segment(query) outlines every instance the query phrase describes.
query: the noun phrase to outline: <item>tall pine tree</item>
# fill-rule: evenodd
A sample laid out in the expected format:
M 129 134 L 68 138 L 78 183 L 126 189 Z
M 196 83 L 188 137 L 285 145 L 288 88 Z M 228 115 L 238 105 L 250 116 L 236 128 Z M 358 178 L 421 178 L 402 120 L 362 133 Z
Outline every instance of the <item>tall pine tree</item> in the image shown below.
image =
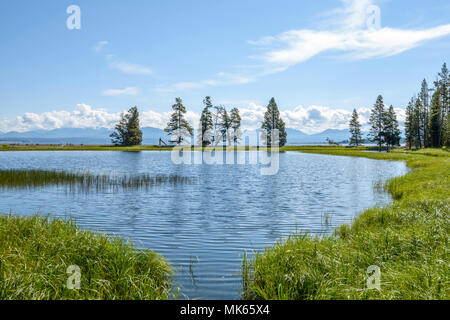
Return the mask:
M 193 130 L 187 120 L 185 120 L 184 116 L 186 113 L 186 109 L 182 102 L 182 98 L 176 98 L 176 103 L 172 106 L 173 112 L 165 130 L 167 132 L 173 137 L 171 141 L 180 144 L 187 138 L 192 136 Z
M 441 147 L 441 127 L 442 105 L 440 89 L 438 89 L 433 95 L 430 110 L 429 128 L 430 134 L 430 140 L 431 146 L 437 148 Z
M 409 148 L 411 149 L 413 144 L 414 138 L 414 131 L 415 133 L 414 124 L 415 126 L 414 119 L 414 108 L 415 104 L 414 99 L 412 97 L 406 109 L 405 130 L 406 141 Z
M 385 115 L 384 125 L 385 129 L 385 139 L 388 149 L 395 146 L 400 146 L 401 134 L 395 111 L 392 105 L 391 105 Z
M 279 146 L 281 147 L 286 145 L 287 141 L 287 134 L 285 128 L 285 122 L 281 119 L 279 110 L 274 98 L 272 98 L 267 106 L 267 110 L 264 116 L 264 120 L 262 124 L 261 128 L 265 130 L 265 135 L 263 136 L 264 144 L 268 147 L 270 147 L 272 142 L 272 133 L 274 129 L 278 129 L 279 133 Z
M 371 126 L 370 133 L 371 141 L 377 144 L 381 152 L 382 147 L 385 142 L 384 122 L 385 112 L 383 98 L 380 94 L 377 98 L 376 102 L 373 107 L 369 121 L 369 123 Z
M 239 143 L 239 141 L 241 138 L 241 118 L 240 113 L 238 108 L 232 108 L 230 112 L 231 126 L 233 130 L 232 135 L 232 140 L 235 145 Z
M 362 143 L 361 126 L 360 122 L 359 121 L 359 116 L 356 110 L 357 109 L 354 109 L 352 115 L 349 125 L 349 130 L 351 135 L 350 140 L 350 145 L 353 146 L 358 146 Z
M 211 99 L 208 95 L 204 100 L 203 102 L 205 106 L 202 112 L 200 119 L 200 124 L 198 138 L 198 144 L 204 147 L 205 147 L 211 144 L 211 138 L 213 126 L 213 121 L 211 109 L 212 107 Z

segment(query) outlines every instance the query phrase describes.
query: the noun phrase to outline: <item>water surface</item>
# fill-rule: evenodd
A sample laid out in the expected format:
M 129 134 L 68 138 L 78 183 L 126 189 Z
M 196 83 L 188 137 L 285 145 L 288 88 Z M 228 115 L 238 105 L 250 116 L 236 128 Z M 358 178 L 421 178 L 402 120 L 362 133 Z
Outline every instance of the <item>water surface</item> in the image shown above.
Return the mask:
M 378 182 L 407 173 L 407 166 L 402 162 L 392 162 L 359 158 L 295 153 L 280 153 L 280 169 L 278 174 L 273 176 L 261 176 L 258 165 L 172 165 L 169 152 L 38 152 L 0 152 L 0 169 L 33 169 L 83 171 L 88 170 L 92 173 L 135 175 L 139 173 L 198 177 L 196 184 L 162 185 L 147 190 L 105 191 L 86 193 L 69 192 L 63 187 L 47 187 L 31 190 L 3 190 L 0 195 L 0 213 L 7 214 L 11 212 L 23 215 L 30 215 L 38 213 L 64 217 L 72 216 L 82 228 L 115 234 L 132 239 L 138 247 L 152 249 L 165 256 L 177 270 L 175 282 L 189 299 L 236 299 L 240 298 L 241 284 L 240 269 L 244 252 L 263 249 L 296 230 L 318 235 L 332 232 L 335 227 L 352 221 L 355 216 L 366 208 L 391 202 L 390 196 L 374 188 Z

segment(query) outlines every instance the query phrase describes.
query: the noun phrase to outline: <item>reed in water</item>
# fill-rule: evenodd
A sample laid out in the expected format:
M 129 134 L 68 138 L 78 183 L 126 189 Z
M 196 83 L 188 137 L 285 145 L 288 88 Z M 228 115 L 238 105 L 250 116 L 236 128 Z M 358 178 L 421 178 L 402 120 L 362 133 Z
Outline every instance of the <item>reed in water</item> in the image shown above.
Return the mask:
M 94 174 L 87 172 L 69 172 L 53 170 L 37 170 L 15 169 L 0 170 L 0 189 L 6 189 L 25 188 L 29 189 L 48 186 L 64 186 L 68 187 L 70 191 L 81 191 L 85 192 L 94 191 L 104 191 L 111 190 L 115 191 L 133 189 L 143 189 L 147 190 L 153 187 L 167 184 L 171 185 L 188 184 L 192 184 L 196 182 L 197 178 L 177 175 L 152 175 L 148 174 L 132 175 Z

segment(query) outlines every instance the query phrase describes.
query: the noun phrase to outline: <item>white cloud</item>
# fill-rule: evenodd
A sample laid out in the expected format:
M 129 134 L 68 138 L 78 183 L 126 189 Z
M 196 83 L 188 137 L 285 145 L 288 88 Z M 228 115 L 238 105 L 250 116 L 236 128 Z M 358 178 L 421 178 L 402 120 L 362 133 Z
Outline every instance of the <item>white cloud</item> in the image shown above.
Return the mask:
M 130 95 L 135 95 L 139 94 L 139 89 L 135 87 L 127 87 L 123 89 L 110 89 L 103 91 L 103 95 L 107 96 L 111 96 Z
M 380 28 L 367 28 L 366 23 L 369 18 L 367 14 L 367 9 L 373 7 L 374 0 L 343 0 L 344 8 L 335 10 L 329 13 L 334 18 L 324 23 L 330 28 L 322 30 L 301 29 L 288 31 L 275 36 L 264 37 L 257 41 L 250 41 L 251 44 L 269 47 L 266 53 L 260 58 L 268 64 L 287 67 L 304 62 L 323 52 L 338 52 L 351 59 L 365 59 L 390 56 L 398 54 L 421 45 L 426 41 L 445 36 L 450 34 L 450 24 L 427 29 L 397 29 L 388 27 Z
M 154 90 L 161 92 L 173 92 L 186 90 L 191 89 L 197 89 L 212 86 L 221 86 L 239 84 L 244 84 L 253 82 L 256 79 L 250 76 L 246 76 L 224 72 L 220 72 L 216 74 L 215 78 L 200 81 L 196 82 L 179 82 L 167 87 L 158 87 Z
M 304 62 L 323 52 L 329 52 L 340 55 L 353 60 L 393 56 L 421 45 L 426 41 L 445 36 L 450 34 L 450 24 L 426 29 L 398 29 L 389 27 L 377 28 L 381 23 L 381 13 L 378 20 L 379 7 L 375 6 L 376 0 L 340 0 L 344 6 L 321 14 L 325 19 L 320 20 L 320 29 L 307 29 L 291 30 L 275 36 L 267 36 L 255 41 L 247 41 L 253 45 L 266 47 L 265 55 L 255 57 L 249 57 L 263 62 L 259 64 L 241 66 L 237 73 L 219 73 L 216 78 L 191 82 L 181 82 L 165 87 L 159 87 L 154 90 L 161 92 L 174 92 L 180 90 L 197 89 L 212 86 L 218 86 L 242 84 L 253 82 L 262 77 L 287 70 L 291 66 Z
M 142 65 L 131 63 L 121 60 L 117 59 L 114 55 L 107 55 L 107 60 L 109 60 L 109 66 L 114 69 L 116 69 L 122 72 L 127 74 L 144 75 L 149 75 L 153 73 L 153 70 L 148 67 Z
M 93 47 L 94 51 L 98 53 L 102 51 L 109 43 L 108 41 L 104 40 L 102 41 L 97 42 L 97 44 Z
M 88 105 L 79 103 L 73 111 L 52 111 L 39 114 L 33 113 L 27 113 L 14 119 L 6 119 L 0 120 L 0 131 L 6 132 L 13 131 L 17 131 L 21 132 L 38 129 L 43 129 L 48 130 L 60 128 L 111 128 L 120 120 L 121 112 L 114 113 L 110 113 L 103 109 L 95 109 Z M 329 129 L 346 129 L 351 115 L 350 111 L 338 109 L 334 109 L 324 106 L 312 106 L 304 107 L 300 105 L 295 108 L 281 111 L 281 116 L 286 123 L 286 127 L 296 129 L 308 133 L 317 133 Z M 242 119 L 242 128 L 251 130 L 259 128 L 264 116 L 266 110 L 266 106 L 248 102 L 247 106 L 239 107 Z M 148 126 L 164 129 L 171 115 L 171 111 L 163 112 L 158 112 L 142 108 L 140 109 L 141 121 L 141 126 L 147 127 Z M 189 111 L 184 115 L 194 128 L 197 129 L 200 116 L 197 112 Z M 359 108 L 358 111 L 361 123 L 367 128 L 367 123 L 370 116 L 370 108 Z M 405 111 L 402 109 L 395 109 L 399 121 L 403 122 L 405 118 Z

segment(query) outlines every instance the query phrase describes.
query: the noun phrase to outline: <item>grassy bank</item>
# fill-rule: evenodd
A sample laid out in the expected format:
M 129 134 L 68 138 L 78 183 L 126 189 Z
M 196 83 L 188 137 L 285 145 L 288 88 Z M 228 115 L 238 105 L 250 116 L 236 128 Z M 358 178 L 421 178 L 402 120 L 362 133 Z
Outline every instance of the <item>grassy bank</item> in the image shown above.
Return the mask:
M 3 151 L 120 151 L 127 152 L 150 151 L 169 151 L 173 149 L 170 147 L 148 146 L 140 146 L 124 147 L 109 145 L 45 145 L 0 145 L 0 152 Z
M 167 299 L 169 295 L 170 280 L 172 272 L 168 264 L 162 257 L 151 251 L 137 251 L 129 243 L 117 238 L 111 238 L 104 235 L 80 230 L 72 221 L 55 220 L 37 216 L 30 217 L 2 216 L 0 220 L 0 300 L 15 299 Z M 71 290 L 66 287 L 68 278 L 72 275 L 66 273 L 68 266 L 76 265 L 80 268 L 81 276 L 80 290 Z
M 116 151 L 129 152 L 152 151 L 172 151 L 174 147 L 168 147 L 152 146 L 146 145 L 126 147 L 107 145 L 81 145 L 77 146 L 53 145 L 1 145 L 0 150 L 5 152 L 10 151 Z M 257 147 L 249 146 L 239 146 L 235 147 L 200 147 L 190 148 L 194 151 L 215 150 L 233 150 L 238 151 L 253 150 L 257 150 Z
M 243 271 L 244 298 L 251 299 L 450 299 L 449 237 L 450 225 L 449 213 L 450 197 L 450 153 L 442 150 L 396 151 L 389 153 L 379 153 L 367 152 L 364 148 L 352 149 L 340 147 L 287 147 L 286 150 L 342 156 L 354 156 L 374 159 L 406 161 L 412 171 L 405 176 L 392 179 L 385 185 L 396 201 L 388 207 L 370 209 L 361 214 L 351 225 L 344 225 L 336 230 L 335 235 L 324 238 L 316 238 L 301 234 L 295 234 L 249 259 L 244 260 Z M 379 266 L 381 273 L 381 290 L 367 288 L 367 268 L 372 265 Z

